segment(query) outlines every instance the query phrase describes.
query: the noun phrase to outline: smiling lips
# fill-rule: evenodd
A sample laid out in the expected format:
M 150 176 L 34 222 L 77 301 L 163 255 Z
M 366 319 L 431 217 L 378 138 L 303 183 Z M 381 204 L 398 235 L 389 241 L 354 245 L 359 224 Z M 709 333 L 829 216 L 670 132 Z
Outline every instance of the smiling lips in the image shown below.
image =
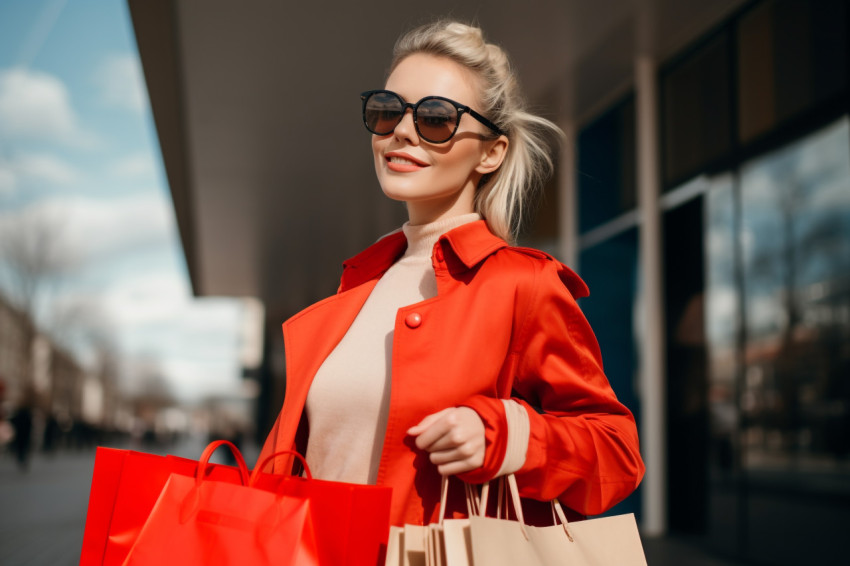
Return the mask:
M 387 163 L 388 169 L 395 172 L 413 172 L 418 171 L 428 166 L 428 164 L 415 158 L 407 153 L 401 152 L 389 152 L 384 156 Z

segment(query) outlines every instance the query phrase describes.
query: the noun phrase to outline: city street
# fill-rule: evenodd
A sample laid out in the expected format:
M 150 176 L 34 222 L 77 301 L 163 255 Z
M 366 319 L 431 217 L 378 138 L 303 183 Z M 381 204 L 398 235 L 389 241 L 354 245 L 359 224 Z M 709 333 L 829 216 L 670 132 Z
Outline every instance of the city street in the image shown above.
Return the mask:
M 51 458 L 35 453 L 28 472 L 22 473 L 9 453 L 0 454 L 0 522 L 0 564 L 7 566 L 39 566 L 44 565 L 67 566 L 78 565 L 95 451 L 78 452 L 64 452 Z

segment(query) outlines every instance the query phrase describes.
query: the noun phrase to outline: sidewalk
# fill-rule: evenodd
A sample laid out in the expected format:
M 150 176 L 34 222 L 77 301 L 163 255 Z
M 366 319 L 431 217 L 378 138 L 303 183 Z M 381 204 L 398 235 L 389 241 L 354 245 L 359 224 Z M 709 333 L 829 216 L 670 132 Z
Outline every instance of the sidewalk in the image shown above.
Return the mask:
M 659 537 L 657 538 L 644 538 L 643 542 L 648 566 L 745 566 L 744 562 L 732 561 L 711 555 L 697 546 L 684 540 L 673 537 Z

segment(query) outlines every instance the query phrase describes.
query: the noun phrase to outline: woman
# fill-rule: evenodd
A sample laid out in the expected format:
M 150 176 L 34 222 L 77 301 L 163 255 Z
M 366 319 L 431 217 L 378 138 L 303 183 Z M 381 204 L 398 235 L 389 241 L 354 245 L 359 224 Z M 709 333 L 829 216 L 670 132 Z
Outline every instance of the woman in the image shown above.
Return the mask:
M 410 219 L 400 231 L 390 234 L 345 263 L 339 293 L 306 309 L 283 324 L 287 359 L 287 392 L 282 410 L 262 454 L 294 448 L 305 454 L 315 478 L 393 486 L 391 523 L 425 524 L 437 520 L 441 473 L 476 483 L 515 472 L 529 522 L 551 521 L 546 501 L 556 497 L 577 514 L 598 514 L 633 492 L 644 473 L 633 416 L 615 397 L 603 373 L 597 343 L 575 300 L 588 294 L 585 284 L 568 268 L 540 251 L 511 247 L 526 200 L 552 170 L 545 137 L 559 131 L 552 123 L 524 112 L 515 79 L 503 51 L 483 40 L 480 29 L 453 22 L 439 22 L 408 32 L 397 42 L 386 88 L 362 94 L 364 123 L 371 134 L 377 178 L 386 196 L 406 203 Z M 449 509 L 454 516 L 464 514 L 463 489 L 453 488 Z M 278 457 L 274 471 L 290 470 L 292 460 Z

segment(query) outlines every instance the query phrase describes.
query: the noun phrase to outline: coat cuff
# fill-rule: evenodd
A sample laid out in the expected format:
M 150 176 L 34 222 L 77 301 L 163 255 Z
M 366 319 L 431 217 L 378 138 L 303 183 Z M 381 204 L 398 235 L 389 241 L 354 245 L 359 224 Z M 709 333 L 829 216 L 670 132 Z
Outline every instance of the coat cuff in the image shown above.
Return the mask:
M 511 474 L 521 469 L 525 462 L 529 443 L 530 431 L 530 421 L 527 411 L 522 405 L 511 399 L 502 400 L 505 410 L 507 425 L 507 438 L 506 453 L 500 468 L 496 475 L 501 476 Z
M 469 483 L 483 483 L 501 475 L 520 469 L 524 463 L 528 445 L 530 427 L 526 409 L 514 401 L 508 401 L 480 395 L 471 398 L 459 405 L 471 408 L 479 415 L 485 427 L 485 456 L 483 465 L 479 468 L 459 475 L 460 479 Z

